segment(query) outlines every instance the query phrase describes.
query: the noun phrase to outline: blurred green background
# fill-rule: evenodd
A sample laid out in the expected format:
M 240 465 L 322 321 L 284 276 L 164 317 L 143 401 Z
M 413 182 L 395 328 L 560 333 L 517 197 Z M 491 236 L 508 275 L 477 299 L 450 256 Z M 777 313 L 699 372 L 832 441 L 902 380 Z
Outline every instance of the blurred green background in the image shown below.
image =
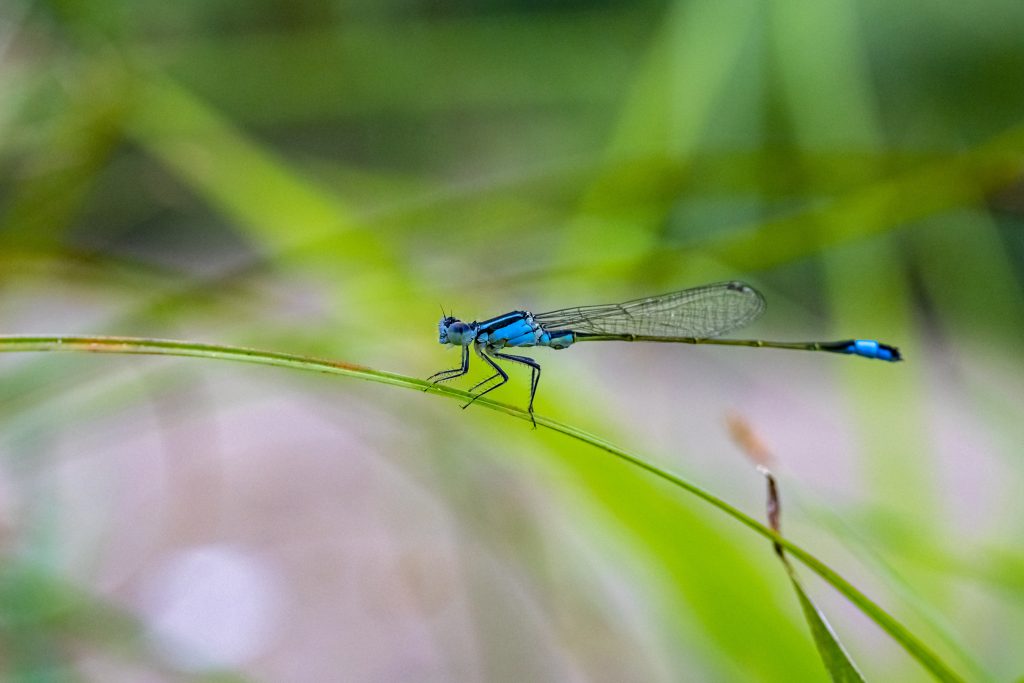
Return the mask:
M 782 351 L 605 344 L 532 354 L 545 366 L 536 411 L 609 438 L 763 518 L 763 481 L 728 438 L 725 415 L 742 415 L 776 454 L 787 535 L 822 556 L 971 680 L 1009 680 L 1024 673 L 1024 461 L 1024 39 L 1024 2 L 977 2 L 598 2 L 351 0 L 156 2 L 4 0 L 0 7 L 0 332 L 114 334 L 201 340 L 335 358 L 423 378 L 458 361 L 437 343 L 439 304 L 465 318 L 622 300 L 725 279 L 745 279 L 767 294 L 770 309 L 749 335 L 784 340 L 875 337 L 902 347 L 903 364 Z M 0 357 L 0 675 L 9 680 L 826 681 L 798 603 L 768 543 L 705 504 L 579 443 L 492 412 L 382 385 L 204 360 L 72 355 Z M 846 601 L 804 570 L 806 585 L 869 680 L 928 680 L 920 666 Z M 497 399 L 525 406 L 529 376 L 516 368 Z

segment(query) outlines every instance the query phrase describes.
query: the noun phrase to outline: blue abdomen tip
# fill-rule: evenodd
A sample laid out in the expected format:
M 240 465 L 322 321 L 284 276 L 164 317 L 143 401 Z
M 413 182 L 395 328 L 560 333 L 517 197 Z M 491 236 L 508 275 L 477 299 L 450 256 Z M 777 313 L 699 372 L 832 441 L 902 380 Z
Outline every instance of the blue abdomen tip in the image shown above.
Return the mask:
M 865 357 L 893 362 L 902 360 L 902 356 L 897 348 L 874 340 L 854 340 L 847 352 Z

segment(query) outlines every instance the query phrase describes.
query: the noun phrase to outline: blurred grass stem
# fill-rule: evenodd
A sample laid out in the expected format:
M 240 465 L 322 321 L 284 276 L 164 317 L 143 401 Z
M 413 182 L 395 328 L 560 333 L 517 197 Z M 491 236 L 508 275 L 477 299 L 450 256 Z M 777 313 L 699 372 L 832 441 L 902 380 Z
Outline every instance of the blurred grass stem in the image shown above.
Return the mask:
M 424 380 L 338 361 L 312 358 L 293 354 L 187 341 L 127 337 L 49 336 L 0 336 L 0 352 L 56 352 L 60 351 L 192 357 L 235 361 L 345 376 L 417 390 L 429 389 L 434 393 L 462 401 L 472 398 L 468 392 L 428 383 Z M 960 681 L 964 680 L 936 654 L 890 614 L 818 558 L 723 500 L 692 483 L 604 440 L 574 427 L 537 415 L 535 423 L 600 449 L 695 495 L 785 549 L 850 600 L 938 679 L 944 681 Z M 476 404 L 528 421 L 532 418 L 525 410 L 482 397 Z

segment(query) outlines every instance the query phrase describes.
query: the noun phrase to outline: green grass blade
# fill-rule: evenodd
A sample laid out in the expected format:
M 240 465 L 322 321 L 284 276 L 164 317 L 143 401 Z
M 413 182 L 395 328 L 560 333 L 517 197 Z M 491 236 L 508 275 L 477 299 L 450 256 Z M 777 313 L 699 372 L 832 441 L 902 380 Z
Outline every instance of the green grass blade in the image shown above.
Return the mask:
M 864 679 L 823 614 L 806 593 L 793 566 L 789 561 L 781 545 L 774 542 L 774 551 L 785 569 L 797 596 L 817 649 L 833 683 L 863 683 Z M 765 477 L 767 486 L 766 515 L 770 528 L 781 536 L 781 500 L 777 481 L 767 465 L 774 458 L 743 420 L 734 416 L 728 420 L 734 439 L 753 461 L 757 463 L 758 469 Z
M 0 352 L 44 352 L 65 351 L 194 357 L 235 361 L 346 376 L 370 381 L 440 394 L 458 400 L 469 400 L 469 392 L 431 384 L 424 380 L 337 361 L 310 358 L 293 354 L 221 345 L 173 340 L 121 337 L 49 336 L 0 336 Z M 818 558 L 723 500 L 692 483 L 604 440 L 571 426 L 537 415 L 536 423 L 600 449 L 683 489 L 705 501 L 766 538 L 780 545 L 835 588 L 885 631 L 938 680 L 956 682 L 964 680 L 947 665 L 940 657 L 890 614 Z M 475 404 L 529 421 L 531 416 L 524 410 L 482 397 Z
M 790 578 L 820 655 L 833 683 L 863 683 L 863 678 L 822 613 L 807 595 L 795 573 L 790 570 Z

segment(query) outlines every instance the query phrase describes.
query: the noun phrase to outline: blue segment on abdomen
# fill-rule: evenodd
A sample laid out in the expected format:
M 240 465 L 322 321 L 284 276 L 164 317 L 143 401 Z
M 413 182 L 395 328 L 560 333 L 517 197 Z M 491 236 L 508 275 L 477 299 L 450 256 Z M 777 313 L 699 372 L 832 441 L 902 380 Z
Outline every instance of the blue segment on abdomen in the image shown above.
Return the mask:
M 573 332 L 569 331 L 556 331 L 552 332 L 544 331 L 537 343 L 557 350 L 567 348 L 575 342 L 575 336 Z
M 834 348 L 827 348 L 826 350 L 862 356 L 863 357 L 888 361 L 892 362 L 901 360 L 900 352 L 896 348 L 886 344 L 881 343 L 875 340 L 853 340 L 843 343 Z

